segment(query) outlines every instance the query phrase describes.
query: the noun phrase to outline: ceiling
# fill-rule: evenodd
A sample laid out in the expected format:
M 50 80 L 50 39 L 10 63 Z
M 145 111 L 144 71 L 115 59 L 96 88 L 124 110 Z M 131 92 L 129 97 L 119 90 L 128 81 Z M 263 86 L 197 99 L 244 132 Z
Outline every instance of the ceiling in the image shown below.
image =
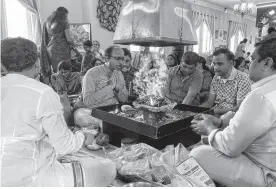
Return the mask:
M 231 9 L 233 10 L 234 5 L 241 2 L 240 0 L 204 0 L 204 2 L 218 6 L 224 8 Z M 243 0 L 246 2 L 252 2 L 258 6 L 258 4 L 260 4 L 273 3 L 271 2 L 275 3 L 275 0 Z M 256 10 L 254 10 L 252 15 L 255 16 L 256 16 Z M 199 1 L 202 1 L 200 0 L 193 0 L 193 2 Z M 199 3 L 201 2 L 197 2 Z
M 204 1 L 221 7 L 228 8 L 234 9 L 233 8 L 233 6 L 236 4 L 242 2 L 239 0 L 206 0 Z M 275 0 L 250 0 L 245 2 L 252 2 L 256 4 L 257 6 L 257 4 L 261 4 L 275 2 Z

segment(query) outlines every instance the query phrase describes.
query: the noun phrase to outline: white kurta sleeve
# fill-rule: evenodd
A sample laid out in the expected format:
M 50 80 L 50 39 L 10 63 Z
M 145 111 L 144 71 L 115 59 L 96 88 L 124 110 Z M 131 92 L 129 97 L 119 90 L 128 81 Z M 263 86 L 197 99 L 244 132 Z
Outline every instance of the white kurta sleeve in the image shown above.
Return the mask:
M 231 120 L 228 126 L 222 131 L 215 130 L 208 136 L 210 145 L 217 149 L 219 151 L 229 156 L 237 156 L 241 154 L 252 142 L 265 133 L 270 130 L 276 120 L 276 114 L 275 110 L 270 102 L 263 96 L 259 94 L 254 93 L 250 93 L 245 99 L 242 103 L 238 111 L 235 115 Z
M 71 153 L 77 152 L 82 146 L 85 138 L 83 134 L 79 132 L 77 132 L 74 134 L 69 130 L 63 116 L 63 108 L 59 98 L 58 94 L 51 89 L 49 89 L 42 94 L 39 101 L 36 113 L 37 119 L 41 119 L 42 128 L 47 135 L 48 135 L 50 144 L 53 146 L 58 156 L 62 156 Z

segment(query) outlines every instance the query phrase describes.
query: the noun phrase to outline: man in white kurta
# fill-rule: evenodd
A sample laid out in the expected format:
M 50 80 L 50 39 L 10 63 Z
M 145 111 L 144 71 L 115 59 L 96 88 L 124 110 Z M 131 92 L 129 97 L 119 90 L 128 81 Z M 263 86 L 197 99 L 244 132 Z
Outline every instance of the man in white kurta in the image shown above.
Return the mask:
M 9 73 L 1 78 L 1 142 L 1 186 L 74 186 L 74 177 L 71 163 L 61 163 L 58 161 L 63 155 L 74 153 L 81 149 L 84 144 L 89 144 L 93 138 L 90 133 L 82 132 L 72 133 L 67 126 L 63 116 L 63 108 L 60 102 L 59 96 L 48 86 L 33 79 L 37 76 L 39 66 L 37 58 L 37 49 L 34 43 L 28 40 L 21 38 L 10 38 L 2 41 L 1 48 L 1 62 L 7 69 Z
M 252 56 L 252 62 L 250 66 L 249 75 L 250 79 L 255 82 L 252 86 L 252 90 L 245 98 L 235 115 L 224 129 L 221 128 L 222 122 L 213 116 L 204 116 L 204 119 L 200 121 L 196 120 L 192 120 L 193 125 L 191 126 L 196 133 L 203 135 L 208 135 L 209 145 L 203 145 L 192 150 L 191 154 L 199 163 L 210 176 L 215 181 L 225 186 L 241 186 L 245 187 L 252 186 L 276 186 L 276 36 L 262 40 L 257 44 Z

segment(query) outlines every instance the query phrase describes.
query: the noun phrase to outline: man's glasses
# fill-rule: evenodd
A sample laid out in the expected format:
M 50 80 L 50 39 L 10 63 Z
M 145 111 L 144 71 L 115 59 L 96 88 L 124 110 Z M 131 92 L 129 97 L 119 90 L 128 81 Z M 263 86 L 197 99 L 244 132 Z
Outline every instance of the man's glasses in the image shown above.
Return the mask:
M 124 61 L 124 57 L 116 57 L 110 56 L 113 58 L 119 61 L 122 60 L 120 61 Z

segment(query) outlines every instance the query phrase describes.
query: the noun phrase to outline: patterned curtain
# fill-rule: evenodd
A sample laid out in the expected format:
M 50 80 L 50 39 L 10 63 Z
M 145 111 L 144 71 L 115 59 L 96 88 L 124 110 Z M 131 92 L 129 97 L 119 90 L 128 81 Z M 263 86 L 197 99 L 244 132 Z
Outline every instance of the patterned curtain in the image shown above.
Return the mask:
M 5 1 L 3 0 L 1 0 L 1 40 L 5 39 L 6 37 L 7 39 L 8 34 L 7 27 L 7 23 L 6 10 Z
M 217 17 L 211 15 L 205 14 L 199 12 L 193 11 L 192 14 L 193 12 L 193 17 L 195 28 L 196 29 L 203 23 L 201 22 L 205 22 L 208 28 L 211 35 L 212 45 L 212 49 L 214 49 L 214 44 L 215 46 L 214 39 L 215 27 L 215 23 L 217 19 Z
M 42 25 L 40 20 L 41 16 L 41 13 L 39 7 L 39 1 L 37 0 L 18 0 L 26 9 L 30 11 L 29 15 L 28 13 L 27 15 L 28 21 L 31 25 L 31 27 L 29 27 L 31 35 L 34 40 L 34 42 L 38 45 L 42 44 L 41 43 L 42 31 Z
M 214 49 L 215 45 L 214 40 L 215 28 L 215 24 L 217 19 L 218 18 L 210 15 L 204 15 L 204 19 L 207 26 L 211 35 L 212 45 L 212 49 Z
M 240 25 L 240 30 L 242 34 L 244 37 L 245 39 L 247 36 L 247 24 L 245 23 L 241 24 Z
M 198 12 L 192 11 L 193 19 L 195 30 L 199 28 L 201 24 L 204 20 L 202 15 L 203 14 Z M 189 46 L 185 48 L 184 49 L 184 53 L 190 48 L 193 50 L 193 45 L 190 45 L 190 47 Z
M 227 44 L 227 48 L 229 48 L 231 38 L 233 37 L 240 28 L 240 23 L 233 21 L 229 21 L 228 32 Z
M 203 18 L 203 14 L 198 12 L 192 11 L 193 15 L 193 19 L 195 28 L 196 30 L 201 24 L 204 20 Z

